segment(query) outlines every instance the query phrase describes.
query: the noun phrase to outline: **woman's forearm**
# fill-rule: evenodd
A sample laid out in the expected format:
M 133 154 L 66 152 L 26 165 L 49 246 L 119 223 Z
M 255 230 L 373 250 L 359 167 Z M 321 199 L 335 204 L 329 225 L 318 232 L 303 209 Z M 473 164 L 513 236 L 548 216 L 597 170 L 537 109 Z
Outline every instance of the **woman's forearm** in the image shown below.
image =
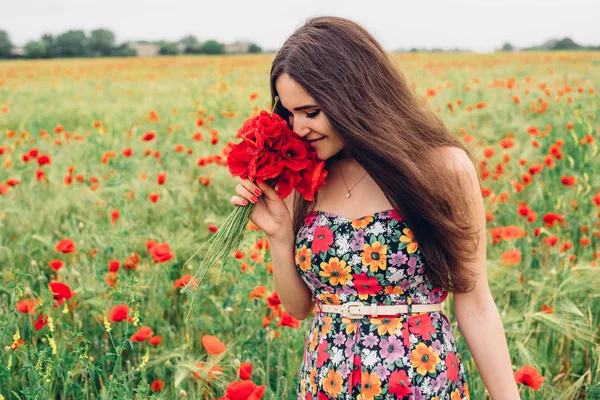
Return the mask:
M 314 303 L 312 297 L 312 293 L 300 275 L 296 267 L 295 262 L 294 235 L 291 233 L 281 238 L 268 238 L 273 267 L 274 287 L 286 311 L 292 316 L 297 319 L 302 320 L 308 317 L 313 309 Z
M 471 354 L 492 400 L 519 400 L 520 397 L 512 368 L 508 347 L 501 318 L 493 301 L 483 312 L 470 314 L 465 316 L 455 316 L 460 330 L 465 339 Z

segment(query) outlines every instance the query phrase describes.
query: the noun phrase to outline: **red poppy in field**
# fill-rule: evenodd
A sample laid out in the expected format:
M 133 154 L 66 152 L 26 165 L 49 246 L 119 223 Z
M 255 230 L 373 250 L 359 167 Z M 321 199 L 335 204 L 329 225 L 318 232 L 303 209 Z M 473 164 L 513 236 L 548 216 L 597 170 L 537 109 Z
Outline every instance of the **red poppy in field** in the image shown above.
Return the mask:
M 37 299 L 23 299 L 16 304 L 16 308 L 19 312 L 29 314 L 33 314 L 36 306 L 39 302 L 39 300 Z
M 244 380 L 248 380 L 251 378 L 252 370 L 252 364 L 249 362 L 241 362 L 240 365 L 239 374 L 238 374 L 240 379 Z
M 297 319 L 291 316 L 288 312 L 284 310 L 281 314 L 281 318 L 277 326 L 285 326 L 290 327 L 295 329 L 300 327 L 300 321 Z
M 257 386 L 253 381 L 247 380 L 238 381 L 232 382 L 226 387 L 226 391 L 224 396 L 218 400 L 261 400 L 267 387 L 264 385 Z
M 68 300 L 74 296 L 74 294 L 71 290 L 69 286 L 63 283 L 57 282 L 53 282 L 48 284 L 53 294 L 53 298 L 58 302 L 53 306 L 55 307 L 59 306 L 66 300 Z
M 55 259 L 57 260 L 52 260 L 48 262 L 49 266 L 55 271 L 58 271 L 64 267 L 64 262 L 61 260 Z
M 152 336 L 149 340 L 149 344 L 156 347 L 157 346 L 162 342 L 162 336 L 160 335 L 155 335 L 157 336 Z
M 130 340 L 134 342 L 142 342 L 148 340 L 152 335 L 153 337 L 153 332 L 151 328 L 146 326 L 143 326 L 135 333 L 131 336 L 130 335 Z
M 110 260 L 109 263 L 109 272 L 116 272 L 119 270 L 121 262 L 119 261 L 121 260 Z
M 514 372 L 516 382 L 523 384 L 532 388 L 537 391 L 545 379 L 534 367 L 527 365 Z
M 276 291 L 273 291 L 272 295 L 267 298 L 269 308 L 270 307 L 276 307 L 280 305 L 281 303 L 281 301 Z
M 5 185 L 1 183 L 0 184 L 0 195 L 4 195 L 7 194 L 9 190 L 9 186 Z
M 160 197 L 160 193 L 150 193 L 148 196 L 148 198 L 151 202 L 156 203 L 157 203 Z
M 156 136 L 156 134 L 154 132 L 150 131 L 148 132 L 146 132 L 142 137 L 142 141 L 152 141 Z
M 109 287 L 113 288 L 116 285 L 117 281 L 117 273 L 113 272 L 107 272 L 107 273 L 105 276 L 105 281 Z
M 37 160 L 38 164 L 40 167 L 44 165 L 51 165 L 51 159 L 49 155 L 45 154 L 37 156 Z
M 129 256 L 125 259 L 124 264 L 124 268 L 133 270 L 137 270 L 138 266 L 139 259 L 137 255 L 137 253 L 136 252 L 134 256 Z
M 122 150 L 122 155 L 126 157 L 130 157 L 132 154 L 132 149 L 129 147 L 126 148 Z
M 574 176 L 565 176 L 561 177 L 561 182 L 565 187 L 574 186 L 576 183 L 576 177 Z
M 63 238 L 55 245 L 55 249 L 57 252 L 64 253 L 76 253 L 76 249 L 73 240 L 72 240 L 68 238 Z
M 226 346 L 216 337 L 212 335 L 204 335 L 202 338 L 202 343 L 204 347 L 208 354 L 215 355 L 221 354 L 226 350 Z
M 112 224 L 116 224 L 120 216 L 120 211 L 117 209 L 116 209 L 111 212 L 111 220 Z
M 38 331 L 44 327 L 47 323 L 49 318 L 42 313 L 40 313 L 40 314 L 36 320 L 34 326 L 35 330 Z
M 159 120 L 159 115 L 155 110 L 151 110 L 149 113 L 149 120 L 155 122 Z
M 21 339 L 19 339 L 15 341 L 11 344 L 11 350 L 13 350 L 13 351 L 17 349 L 21 346 L 24 345 L 24 341 Z
M 13 187 L 15 187 L 20 184 L 20 181 L 16 179 L 7 179 L 5 182 L 6 185 Z
M 160 380 L 154 380 L 150 386 L 150 387 L 153 392 L 160 392 L 162 391 L 164 386 L 164 382 Z
M 182 277 L 176 280 L 174 284 L 175 288 L 187 286 L 191 279 L 192 279 L 192 275 L 188 274 L 187 274 Z M 194 290 L 197 288 L 198 284 L 198 280 L 194 277 L 192 282 L 193 282 L 190 286 L 191 289 Z
M 157 176 L 157 182 L 159 185 L 163 185 L 165 182 L 167 177 L 166 173 L 159 173 Z
M 151 240 L 147 240 L 146 243 L 147 248 L 155 263 L 163 263 L 168 261 L 174 258 L 175 256 L 170 250 L 170 246 L 165 243 L 158 243 Z
M 127 321 L 131 322 L 132 318 L 129 314 L 129 307 L 125 304 L 120 304 L 116 306 L 115 306 L 109 311 L 108 316 L 108 320 L 112 322 L 119 322 L 125 320 L 129 320 Z

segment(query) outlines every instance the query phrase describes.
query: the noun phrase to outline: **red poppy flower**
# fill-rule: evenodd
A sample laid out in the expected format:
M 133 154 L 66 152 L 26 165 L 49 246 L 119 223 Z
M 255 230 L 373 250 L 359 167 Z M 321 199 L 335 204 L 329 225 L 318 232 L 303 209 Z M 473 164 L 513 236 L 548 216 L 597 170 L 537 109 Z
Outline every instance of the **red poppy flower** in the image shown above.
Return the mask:
M 132 154 L 132 149 L 128 147 L 122 150 L 122 155 L 126 157 L 130 157 Z
M 517 371 L 514 374 L 516 382 L 523 384 L 532 388 L 537 391 L 545 379 L 545 377 L 541 376 L 539 372 L 533 366 L 525 365 Z
M 120 211 L 117 209 L 116 209 L 111 212 L 111 222 L 115 225 L 118 220 L 120 215 Z
M 112 322 L 117 322 L 125 320 L 131 321 L 132 317 L 128 315 L 129 313 L 129 309 L 127 305 L 125 304 L 120 304 L 118 305 L 113 307 L 108 314 L 108 320 Z
M 273 308 L 279 306 L 281 303 L 280 299 L 276 291 L 273 291 L 272 295 L 267 298 L 268 302 L 268 306 Z
M 252 364 L 249 362 L 240 362 L 239 378 L 243 380 L 248 380 L 251 378 L 252 370 Z
M 138 258 L 134 256 L 129 256 L 125 259 L 124 264 L 124 268 L 133 270 L 137 270 L 138 266 Z
M 157 176 L 157 182 L 159 185 L 163 185 L 165 183 L 167 176 L 165 173 L 159 173 Z
M 130 336 L 130 340 L 134 342 L 141 342 L 145 341 L 150 338 L 153 334 L 153 332 L 151 328 L 146 326 L 142 326 L 137 332 Z
M 225 396 L 222 397 L 218 400 L 260 400 L 263 396 L 267 386 L 263 385 L 257 386 L 253 381 L 247 380 L 243 380 L 241 381 L 231 382 L 226 388 Z
M 192 275 L 188 274 L 187 274 L 182 277 L 176 280 L 174 284 L 175 288 L 187 286 L 191 279 L 192 279 Z M 194 290 L 198 285 L 198 280 L 195 278 L 193 278 L 193 284 L 189 287 Z
M 154 381 L 153 381 L 150 387 L 153 392 L 158 392 L 162 391 L 164 386 L 164 382 L 160 380 L 156 380 Z
M 48 319 L 49 318 L 42 313 L 40 313 L 40 314 L 36 320 L 34 326 L 35 330 L 38 331 L 44 327 L 47 323 Z
M 281 318 L 277 326 L 285 326 L 293 328 L 299 328 L 300 324 L 299 320 L 291 316 L 287 311 L 283 311 L 281 315 Z
M 68 300 L 74 296 L 74 293 L 72 293 L 70 288 L 68 285 L 58 282 L 49 283 L 50 288 L 53 294 L 53 298 L 58 302 L 54 307 L 60 306 L 65 300 Z
M 175 256 L 170 250 L 170 246 L 165 243 L 159 243 L 149 240 L 146 243 L 147 248 L 155 263 L 163 263 L 168 261 L 174 258 Z
M 109 263 L 109 272 L 117 272 L 120 267 L 120 263 L 121 264 L 120 260 L 110 260 Z
M 156 347 L 157 346 L 162 342 L 162 336 L 160 335 L 155 335 L 157 336 L 152 336 L 149 340 L 149 344 Z
M 160 197 L 160 193 L 150 193 L 148 196 L 148 198 L 151 202 L 156 203 L 157 203 Z
M 64 267 L 64 262 L 61 260 L 55 259 L 57 260 L 52 260 L 48 262 L 49 266 L 55 271 L 57 271 Z
M 46 165 L 51 165 L 51 159 L 49 155 L 45 154 L 43 155 L 39 155 L 37 158 L 38 165 L 41 167 L 41 166 Z
M 39 301 L 38 299 L 26 299 L 19 301 L 16 305 L 16 309 L 20 312 L 22 313 L 33 314 L 35 308 Z
M 213 355 L 217 355 L 222 353 L 226 350 L 226 346 L 216 337 L 212 335 L 204 335 L 202 338 L 202 343 L 205 349 L 209 354 Z
M 63 238 L 55 245 L 55 249 L 57 252 L 64 253 L 76 253 L 76 249 L 73 240 L 72 240 L 68 238 Z
M 153 132 L 149 131 L 150 132 L 146 132 L 142 137 L 142 141 L 149 141 L 153 140 L 156 136 L 157 135 Z
M 333 242 L 333 233 L 328 226 L 318 226 L 315 230 L 311 247 L 312 252 L 315 254 L 322 252 L 326 252 L 330 249 Z

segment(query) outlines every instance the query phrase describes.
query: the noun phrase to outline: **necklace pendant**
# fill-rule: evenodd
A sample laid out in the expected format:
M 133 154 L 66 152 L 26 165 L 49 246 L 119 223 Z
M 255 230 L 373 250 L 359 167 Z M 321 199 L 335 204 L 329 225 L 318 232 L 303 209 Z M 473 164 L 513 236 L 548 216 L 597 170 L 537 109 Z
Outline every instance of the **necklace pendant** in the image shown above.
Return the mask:
M 346 198 L 350 198 L 351 195 L 349 190 L 346 195 Z

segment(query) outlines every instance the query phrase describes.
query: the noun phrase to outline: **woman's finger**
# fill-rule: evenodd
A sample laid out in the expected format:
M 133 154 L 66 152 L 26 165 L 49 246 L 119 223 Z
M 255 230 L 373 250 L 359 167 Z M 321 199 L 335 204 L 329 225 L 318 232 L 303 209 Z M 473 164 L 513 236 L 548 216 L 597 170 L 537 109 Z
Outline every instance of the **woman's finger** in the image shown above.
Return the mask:
M 265 182 L 263 181 L 257 181 L 258 186 L 263 192 L 266 198 L 270 200 L 275 200 L 279 198 L 279 196 L 277 192 L 270 186 Z
M 244 186 L 245 185 L 239 184 L 236 187 L 236 192 L 246 199 L 254 203 L 258 201 L 258 197 Z
M 259 187 L 257 186 L 255 182 L 248 180 L 241 179 L 241 184 L 251 193 L 252 193 L 257 196 L 260 196 L 261 192 Z
M 231 199 L 231 203 L 235 205 L 242 206 L 244 206 L 248 204 L 248 200 L 241 198 L 237 196 L 232 196 Z

